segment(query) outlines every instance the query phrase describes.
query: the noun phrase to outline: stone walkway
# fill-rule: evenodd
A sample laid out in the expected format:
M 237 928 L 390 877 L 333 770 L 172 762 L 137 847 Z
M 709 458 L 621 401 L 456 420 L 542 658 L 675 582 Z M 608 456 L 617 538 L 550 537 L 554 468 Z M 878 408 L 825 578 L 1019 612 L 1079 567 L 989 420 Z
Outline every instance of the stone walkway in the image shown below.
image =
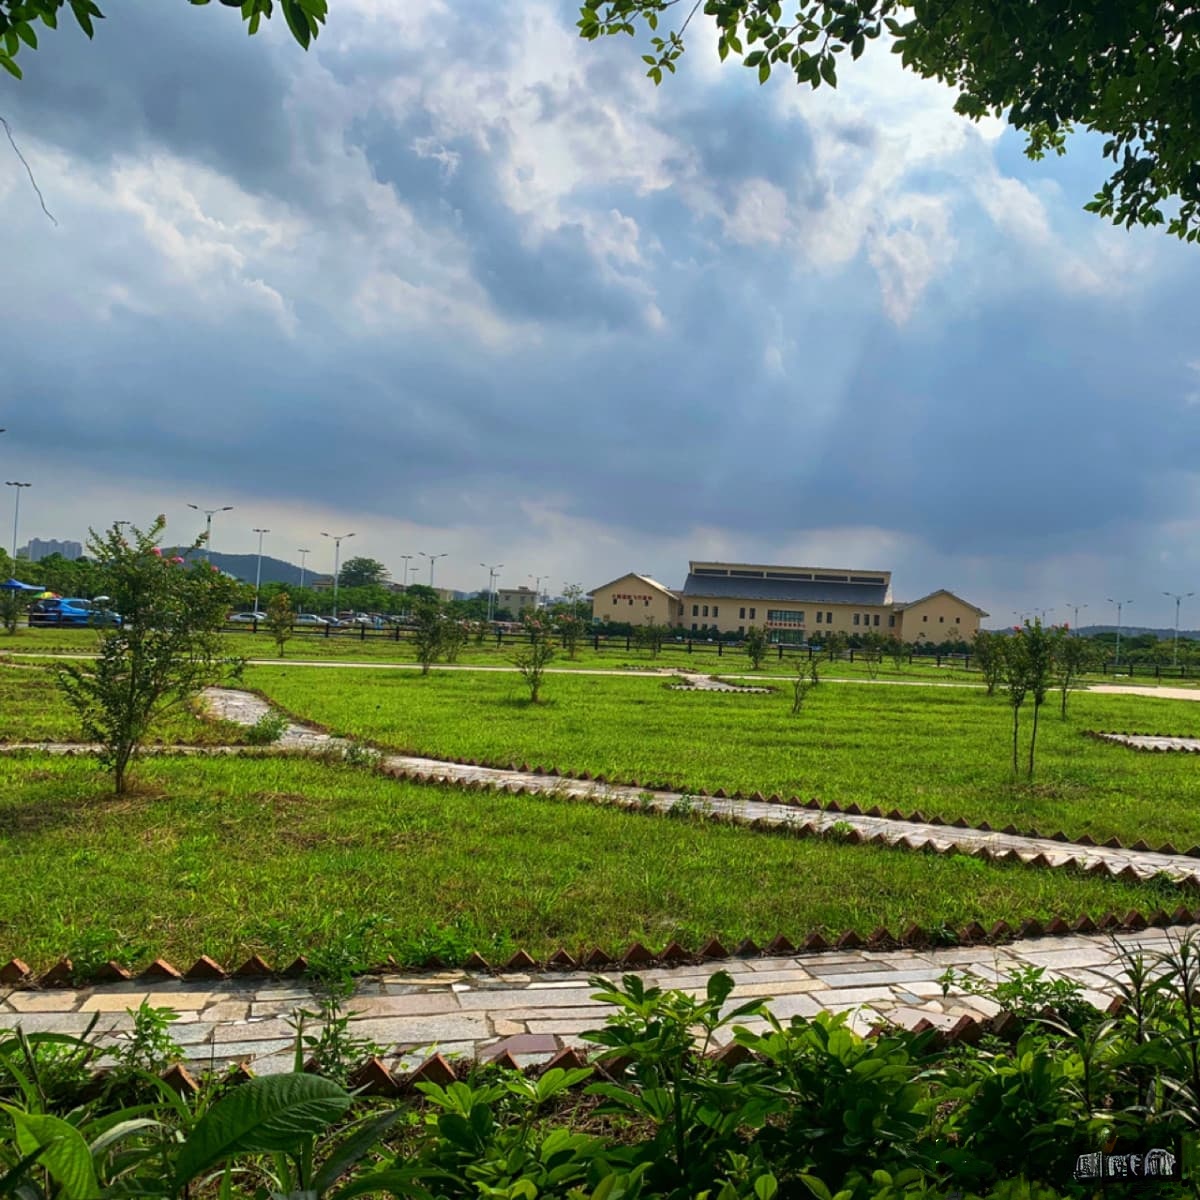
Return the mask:
M 1121 733 L 1108 733 L 1100 732 L 1092 735 L 1099 739 L 1113 742 L 1140 750 L 1200 753 L 1200 738 L 1163 735 L 1141 735 Z
M 399 776 L 462 786 L 482 786 L 666 812 L 681 807 L 723 816 L 734 821 L 818 832 L 837 830 L 863 841 L 875 840 L 909 847 L 1013 857 L 1040 865 L 1062 868 L 1073 863 L 1084 868 L 1102 866 L 1112 873 L 1130 872 L 1142 880 L 1163 872 L 1176 880 L 1190 878 L 1200 882 L 1200 859 L 1183 854 L 1084 845 L 1047 838 L 1024 837 L 1019 834 L 801 808 L 763 800 L 687 796 L 683 794 L 533 772 L 476 766 L 411 755 L 384 754 L 380 766 Z M 250 726 L 272 710 L 267 702 L 251 693 L 233 689 L 210 688 L 203 693 L 211 712 L 222 719 Z M 277 746 L 310 750 L 347 745 L 305 724 L 290 722 Z
M 939 978 L 950 967 L 992 982 L 1027 966 L 1045 969 L 1046 977 L 1075 979 L 1091 1003 L 1105 1008 L 1116 995 L 1115 980 L 1121 976 L 1121 952 L 1162 952 L 1188 931 L 1151 929 L 1135 933 L 1032 939 L 1004 945 L 882 952 L 859 950 L 730 960 L 636 971 L 649 984 L 701 993 L 715 970 L 729 970 L 736 982 L 730 1004 L 754 997 L 769 998 L 769 1008 L 780 1020 L 827 1011 L 852 1013 L 851 1026 L 861 1033 L 885 1020 L 910 1029 L 924 1021 L 947 1032 L 964 1020 L 987 1020 L 998 1012 L 996 1004 L 955 987 L 945 996 Z M 564 1048 L 584 1046 L 581 1034 L 602 1024 L 606 1009 L 594 999 L 587 972 L 497 973 L 450 970 L 434 973 L 397 973 L 362 979 L 347 1006 L 352 1012 L 351 1033 L 377 1043 L 389 1072 L 404 1075 L 435 1055 L 489 1058 L 508 1052 L 520 1067 L 544 1063 Z M 171 1030 L 193 1069 L 222 1068 L 241 1063 L 260 1074 L 291 1071 L 295 1033 L 290 1023 L 301 1009 L 315 1010 L 317 999 L 304 984 L 263 980 L 207 982 L 142 980 L 76 990 L 0 990 L 0 1027 L 80 1035 L 95 1016 L 94 1036 L 111 1046 L 132 1027 L 130 1012 L 144 1000 L 180 1013 Z M 616 966 L 605 969 L 610 979 L 627 972 Z

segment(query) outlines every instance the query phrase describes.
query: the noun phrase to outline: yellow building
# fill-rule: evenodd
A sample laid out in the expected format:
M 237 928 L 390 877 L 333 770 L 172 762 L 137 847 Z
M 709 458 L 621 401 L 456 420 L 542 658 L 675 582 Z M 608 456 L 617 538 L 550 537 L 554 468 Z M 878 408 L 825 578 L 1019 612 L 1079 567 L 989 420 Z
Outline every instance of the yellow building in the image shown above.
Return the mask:
M 674 592 L 652 578 L 634 573 L 629 573 L 591 591 L 593 620 L 601 622 L 629 623 L 635 625 L 655 624 L 676 627 L 682 620 L 680 600 Z
M 818 641 L 830 631 L 853 635 L 877 633 L 909 642 L 970 641 L 987 613 L 943 588 L 908 604 L 892 600 L 890 571 L 691 561 L 685 585 L 678 593 L 643 575 L 629 574 L 593 590 L 593 618 L 599 622 L 642 624 L 650 622 L 679 626 L 698 635 L 744 634 L 750 626 L 765 627 L 773 641 L 792 642 Z
M 535 610 L 540 607 L 538 592 L 527 586 L 523 585 L 516 588 L 498 588 L 496 594 L 496 611 L 507 610 L 518 620 L 526 610 Z

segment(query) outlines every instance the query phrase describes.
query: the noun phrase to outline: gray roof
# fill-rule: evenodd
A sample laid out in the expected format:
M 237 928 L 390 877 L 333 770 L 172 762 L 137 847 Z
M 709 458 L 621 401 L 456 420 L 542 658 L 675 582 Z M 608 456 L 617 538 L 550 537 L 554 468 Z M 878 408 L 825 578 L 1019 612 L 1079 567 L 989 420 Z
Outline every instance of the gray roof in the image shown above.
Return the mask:
M 832 603 L 883 606 L 889 603 L 887 584 L 841 584 L 790 579 L 764 579 L 689 574 L 681 595 L 708 598 L 761 601 L 799 602 L 817 604 Z

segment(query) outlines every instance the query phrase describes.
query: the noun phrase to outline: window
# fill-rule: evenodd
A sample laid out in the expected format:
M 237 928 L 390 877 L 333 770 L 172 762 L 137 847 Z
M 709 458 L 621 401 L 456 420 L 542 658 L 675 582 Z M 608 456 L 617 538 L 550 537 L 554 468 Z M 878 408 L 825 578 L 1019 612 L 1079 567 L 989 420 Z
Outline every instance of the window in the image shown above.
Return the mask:
M 697 629 L 697 623 L 693 622 L 691 625 L 691 629 L 694 633 Z
M 705 605 L 703 608 L 702 616 L 707 617 L 709 614 L 709 606 Z
M 614 594 L 612 601 L 613 606 L 616 606 L 618 602 L 617 598 Z
M 829 624 L 833 623 L 833 613 L 830 611 L 826 611 L 826 623 Z
M 633 606 L 634 601 L 632 596 L 630 597 L 628 602 L 629 606 Z
M 860 613 L 854 613 L 853 618 L 853 622 L 854 626 L 858 626 L 860 623 Z
M 650 601 L 648 598 L 644 600 L 644 607 L 649 607 Z
M 880 614 L 874 614 L 873 619 L 873 624 L 876 628 L 880 625 Z
M 767 624 L 799 626 L 804 624 L 804 612 L 789 610 L 772 610 L 768 609 L 766 615 Z
M 923 615 L 922 618 L 922 622 L 925 623 L 929 620 L 927 615 Z
M 956 616 L 955 621 L 956 624 L 961 624 L 961 618 Z
M 739 625 L 738 632 L 739 636 L 744 635 L 745 631 L 745 625 Z M 744 612 L 744 608 L 742 611 Z
M 944 616 L 939 616 L 938 620 L 940 624 L 941 623 L 944 623 Z
M 713 618 L 718 616 L 718 606 L 714 605 L 712 611 Z
M 739 608 L 739 619 L 745 619 L 746 614 L 746 610 L 744 606 Z
M 751 607 L 749 611 L 749 616 L 752 621 L 756 618 L 756 608 Z
M 895 628 L 895 614 L 889 614 L 888 620 L 888 624 L 889 628 Z
M 699 606 L 694 604 L 692 607 L 692 616 L 699 616 Z M 692 628 L 695 628 L 694 624 Z
M 816 617 L 817 623 L 823 623 L 823 613 L 820 611 L 818 611 Z

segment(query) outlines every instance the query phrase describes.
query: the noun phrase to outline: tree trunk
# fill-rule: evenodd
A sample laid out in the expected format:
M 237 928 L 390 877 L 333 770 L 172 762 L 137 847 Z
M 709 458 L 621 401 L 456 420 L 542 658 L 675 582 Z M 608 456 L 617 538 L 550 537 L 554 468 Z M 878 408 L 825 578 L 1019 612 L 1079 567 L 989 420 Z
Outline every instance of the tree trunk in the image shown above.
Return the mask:
M 1015 776 L 1019 771 L 1018 758 L 1018 740 L 1019 708 L 1014 705 L 1013 710 L 1012 753 L 1012 769 Z
M 1041 706 L 1035 697 L 1033 713 L 1033 721 L 1029 748 L 1027 777 L 1032 780 L 1034 774 L 1035 756 L 1035 750 L 1037 737 L 1039 712 Z

